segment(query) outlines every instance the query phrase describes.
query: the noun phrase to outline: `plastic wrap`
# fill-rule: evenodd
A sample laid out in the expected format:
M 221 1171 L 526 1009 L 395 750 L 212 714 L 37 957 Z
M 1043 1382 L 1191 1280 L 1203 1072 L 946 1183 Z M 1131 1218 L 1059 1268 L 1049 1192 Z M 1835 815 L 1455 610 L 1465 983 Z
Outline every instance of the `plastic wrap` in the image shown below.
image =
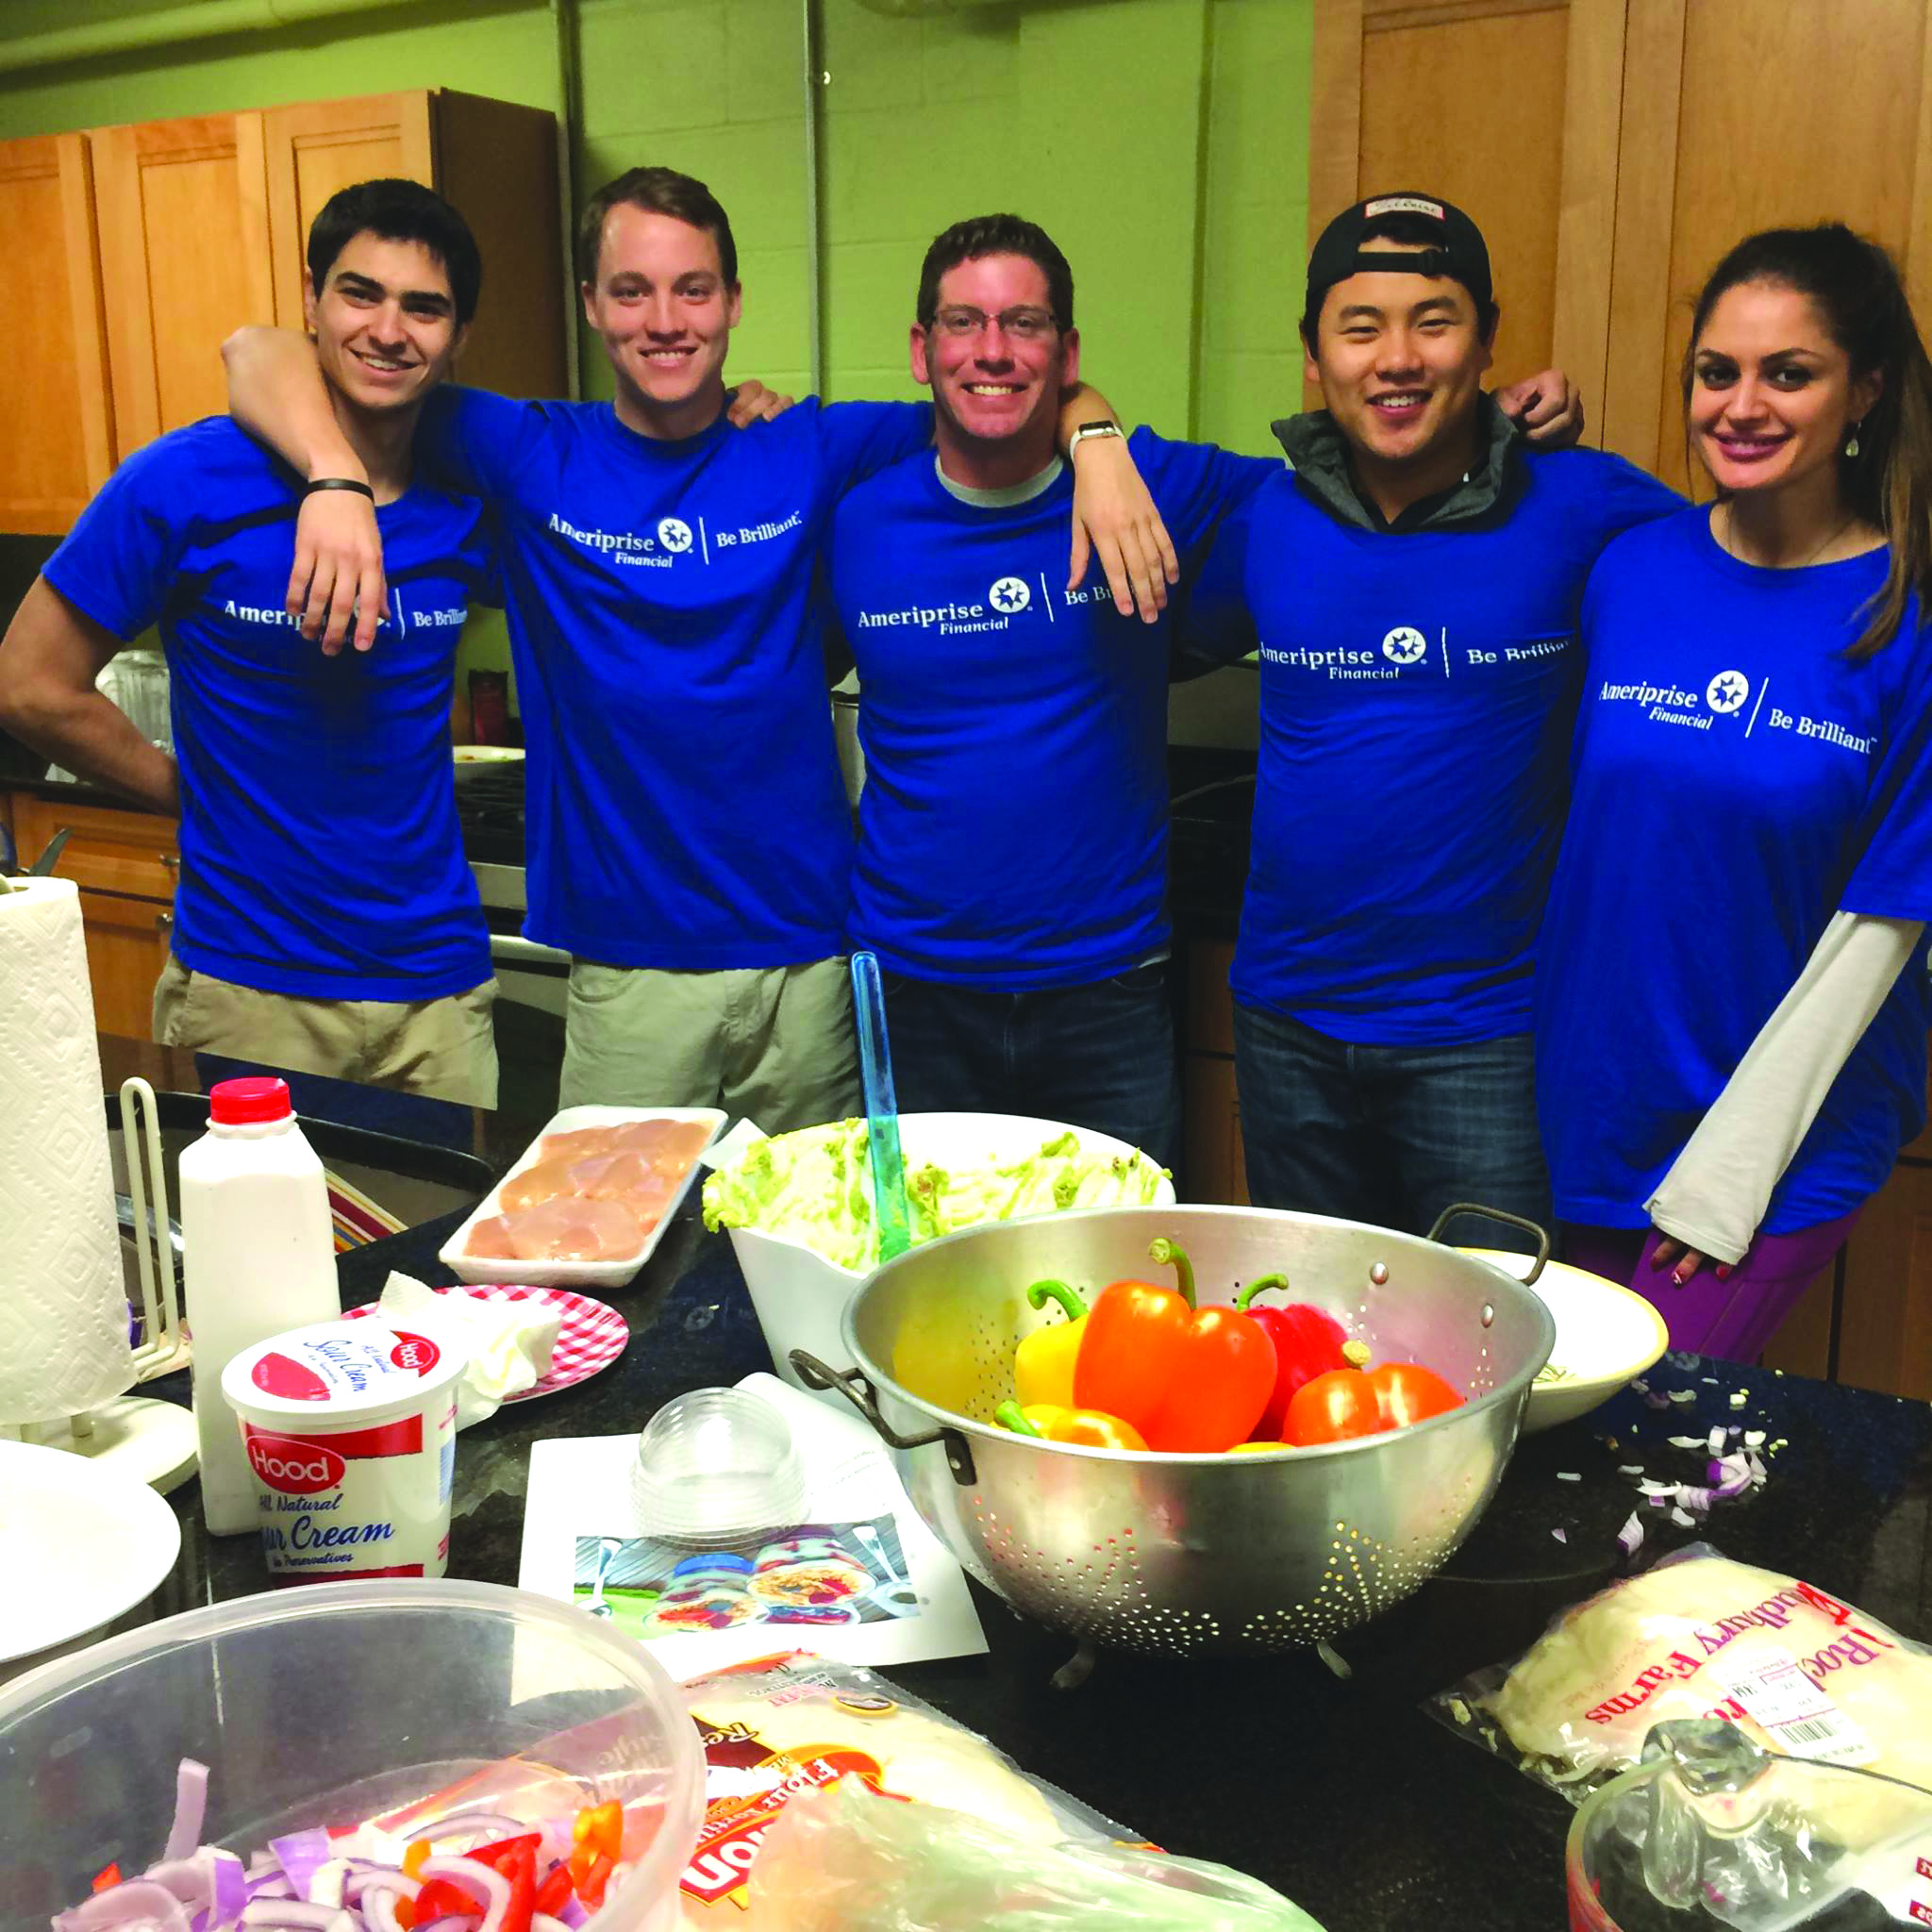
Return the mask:
M 1767 1750 L 1873 1771 L 1932 1790 L 1932 1655 L 1856 1608 L 1796 1578 L 1736 1563 L 1699 1542 L 1563 1611 L 1515 1663 L 1485 1670 L 1428 1702 L 1431 1714 L 1574 1800 L 1638 1762 L 1650 1727 L 1664 1721 L 1712 1716 L 1731 1721 Z
M 1169 1857 L 1144 1848 L 1090 1841 L 1029 1842 L 958 1810 L 927 1804 L 891 1802 L 854 1777 L 792 1801 L 767 1837 L 752 1874 L 746 1932 L 1321 1932 L 1315 1921 L 1271 1889 L 1224 1867 Z

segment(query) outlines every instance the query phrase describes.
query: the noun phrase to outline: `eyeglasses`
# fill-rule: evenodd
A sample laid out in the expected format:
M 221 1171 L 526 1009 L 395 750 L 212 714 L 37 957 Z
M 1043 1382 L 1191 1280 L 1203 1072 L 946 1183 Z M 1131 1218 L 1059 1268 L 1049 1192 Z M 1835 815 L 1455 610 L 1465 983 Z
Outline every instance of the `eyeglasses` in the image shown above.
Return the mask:
M 1010 308 L 991 317 L 974 308 L 947 308 L 939 310 L 928 327 L 953 340 L 965 341 L 977 337 L 991 322 L 995 323 L 1003 335 L 1021 343 L 1037 342 L 1057 332 L 1058 325 L 1052 312 L 1039 308 L 1024 307 Z

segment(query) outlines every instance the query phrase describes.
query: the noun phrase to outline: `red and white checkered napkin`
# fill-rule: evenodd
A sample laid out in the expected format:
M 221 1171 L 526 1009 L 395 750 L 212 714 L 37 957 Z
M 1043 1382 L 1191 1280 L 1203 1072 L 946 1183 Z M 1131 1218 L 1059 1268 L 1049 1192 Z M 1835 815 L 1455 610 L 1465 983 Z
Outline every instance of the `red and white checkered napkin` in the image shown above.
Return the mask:
M 491 1302 L 533 1301 L 558 1309 L 562 1320 L 548 1373 L 531 1388 L 505 1399 L 507 1407 L 575 1386 L 607 1367 L 620 1356 L 629 1340 L 628 1324 L 618 1310 L 591 1297 L 558 1288 L 508 1285 L 473 1285 L 437 1288 L 433 1291 L 440 1295 L 462 1295 Z M 372 1303 L 348 1311 L 344 1319 L 358 1319 L 380 1312 Z

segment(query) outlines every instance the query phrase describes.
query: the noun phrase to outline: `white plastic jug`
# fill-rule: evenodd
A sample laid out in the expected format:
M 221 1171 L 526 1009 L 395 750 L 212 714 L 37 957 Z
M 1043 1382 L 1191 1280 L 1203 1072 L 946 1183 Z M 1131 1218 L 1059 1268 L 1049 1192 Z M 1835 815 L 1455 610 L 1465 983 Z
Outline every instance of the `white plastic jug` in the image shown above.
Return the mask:
M 211 1089 L 209 1131 L 184 1150 L 178 1162 L 187 1320 L 193 1350 L 193 1406 L 199 1439 L 202 1500 L 208 1529 L 220 1536 L 258 1528 L 258 1485 L 246 1463 L 240 1424 L 222 1394 L 222 1372 L 235 1355 L 273 1337 L 341 1316 L 330 1212 L 322 1163 L 295 1123 L 286 1082 L 270 1076 L 222 1081 Z

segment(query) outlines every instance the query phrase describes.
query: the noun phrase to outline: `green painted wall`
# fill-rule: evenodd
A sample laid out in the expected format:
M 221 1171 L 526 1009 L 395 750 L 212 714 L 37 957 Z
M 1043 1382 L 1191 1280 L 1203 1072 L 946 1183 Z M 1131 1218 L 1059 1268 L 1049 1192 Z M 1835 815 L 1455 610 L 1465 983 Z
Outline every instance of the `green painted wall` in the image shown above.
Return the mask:
M 920 259 L 931 236 L 962 216 L 1008 208 L 1046 225 L 1074 268 L 1086 369 L 1129 419 L 1257 453 L 1273 449 L 1267 422 L 1298 405 L 1300 360 L 1293 342 L 1306 225 L 1306 145 L 1313 0 L 1031 0 L 909 19 L 874 12 L 855 0 L 821 0 L 825 392 L 832 397 L 912 395 L 906 347 Z M 732 367 L 799 393 L 809 388 L 807 148 L 803 102 L 804 38 L 800 0 L 580 0 L 575 64 L 581 123 L 575 170 L 580 192 L 640 161 L 664 161 L 703 176 L 733 213 L 746 298 Z M 412 87 L 442 86 L 549 108 L 560 105 L 557 38 L 550 10 L 524 0 L 409 0 L 390 13 L 222 38 L 75 65 L 0 73 L 0 138 Z M 73 20 L 73 0 L 6 0 L 0 41 Z M 501 625 L 475 625 L 464 641 L 468 662 L 505 661 Z M 608 394 L 608 369 L 593 339 L 580 356 L 587 394 Z M 91 0 L 90 18 L 147 12 L 163 0 Z

